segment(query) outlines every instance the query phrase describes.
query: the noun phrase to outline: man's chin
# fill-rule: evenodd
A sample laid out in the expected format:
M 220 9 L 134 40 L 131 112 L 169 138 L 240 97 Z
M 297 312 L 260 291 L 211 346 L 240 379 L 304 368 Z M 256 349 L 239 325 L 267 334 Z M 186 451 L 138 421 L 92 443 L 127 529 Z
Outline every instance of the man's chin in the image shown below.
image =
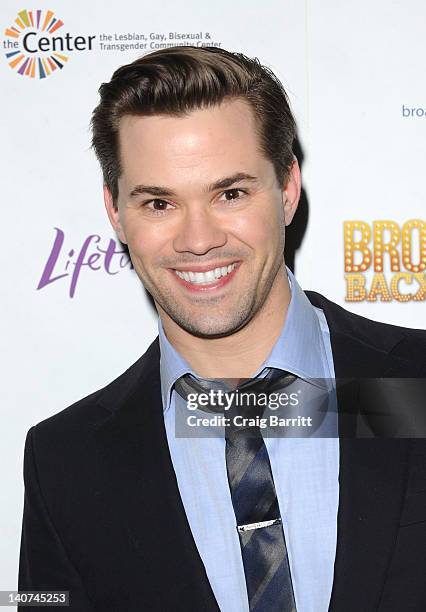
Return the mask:
M 232 320 L 224 321 L 223 318 L 215 318 L 199 320 L 195 317 L 190 319 L 186 318 L 172 317 L 176 324 L 187 332 L 196 337 L 208 339 L 218 338 L 230 336 L 240 330 L 246 323 L 245 319 Z

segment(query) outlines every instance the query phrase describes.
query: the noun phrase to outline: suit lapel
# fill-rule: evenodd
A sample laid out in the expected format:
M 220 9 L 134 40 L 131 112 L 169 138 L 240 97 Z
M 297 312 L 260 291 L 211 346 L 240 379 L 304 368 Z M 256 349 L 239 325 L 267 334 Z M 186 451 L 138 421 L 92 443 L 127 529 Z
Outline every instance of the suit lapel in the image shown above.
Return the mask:
M 340 453 L 339 488 L 339 502 L 337 528 L 337 545 L 330 612 L 369 610 L 378 608 L 387 570 L 395 543 L 407 477 L 410 444 L 406 439 L 353 439 L 353 435 L 359 408 L 356 399 L 357 378 L 383 376 L 389 367 L 389 351 L 378 350 L 362 341 L 357 334 L 350 331 L 354 321 L 343 322 L 344 317 L 351 317 L 328 301 L 309 294 L 309 298 L 324 311 L 329 326 L 336 379 L 346 379 L 347 384 L 339 385 L 337 392 L 339 411 Z
M 126 373 L 125 384 L 119 384 L 99 401 L 112 412 L 111 417 L 99 427 L 96 433 L 99 487 L 105 491 L 110 503 L 116 508 L 115 516 L 111 518 L 111 529 L 116 521 L 124 525 L 131 547 L 128 552 L 129 558 L 121 560 L 131 565 L 131 557 L 137 557 L 134 563 L 145 576 L 149 575 L 154 584 L 163 584 L 168 586 L 156 595 L 152 606 L 179 610 L 194 609 L 219 610 L 209 583 L 186 517 L 169 452 L 164 424 L 160 385 L 158 341 L 155 341 L 132 373 Z

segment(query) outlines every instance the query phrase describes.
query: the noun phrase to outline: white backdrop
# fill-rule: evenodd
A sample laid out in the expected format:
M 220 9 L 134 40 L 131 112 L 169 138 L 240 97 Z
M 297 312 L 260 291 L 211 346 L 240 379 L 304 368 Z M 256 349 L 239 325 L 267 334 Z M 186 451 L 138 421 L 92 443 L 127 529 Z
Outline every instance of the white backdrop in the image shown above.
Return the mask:
M 426 140 L 426 86 L 424 75 L 426 9 L 423 0 L 332 1 L 269 0 L 204 3 L 194 0 L 178 3 L 171 0 L 111 3 L 55 0 L 25 7 L 30 13 L 21 14 L 22 2 L 3 0 L 0 10 L 2 55 L 0 59 L 3 227 L 1 336 L 3 340 L 1 407 L 3 422 L 0 464 L 2 489 L 1 518 L 0 589 L 16 589 L 23 495 L 22 454 L 27 428 L 111 381 L 139 357 L 156 334 L 156 318 L 133 271 L 127 266 L 103 211 L 101 175 L 90 146 L 89 121 L 100 83 L 109 79 L 114 69 L 161 44 L 173 44 L 170 33 L 201 35 L 200 44 L 219 44 L 224 48 L 256 56 L 276 72 L 287 89 L 298 123 L 304 157 L 303 172 L 308 214 L 306 231 L 295 261 L 295 273 L 304 289 L 314 289 L 356 313 L 399 325 L 424 328 L 426 323 L 425 252 L 421 261 L 419 235 L 426 222 L 424 172 Z M 371 268 L 381 262 L 372 256 L 370 267 L 349 272 L 356 281 L 345 279 L 344 222 L 357 222 L 373 231 L 373 222 L 390 221 L 382 234 L 384 243 L 409 220 L 416 220 L 407 270 L 401 261 L 401 243 L 397 241 L 392 254 L 403 276 L 397 291 L 388 253 L 383 254 L 383 272 Z M 51 52 L 34 50 L 39 38 L 67 37 L 72 50 L 56 50 L 60 69 Z M 365 283 L 365 300 L 348 301 L 347 282 Z M 37 62 L 25 64 L 26 57 L 43 57 L 46 77 L 41 79 Z M 110 46 L 130 43 L 147 47 L 122 50 Z M 356 252 L 352 264 L 361 266 L 361 254 Z M 371 291 L 374 274 L 384 274 L 376 279 L 376 291 Z M 349 236 L 358 241 L 362 234 L 358 229 Z M 130 34 L 139 40 L 124 40 Z

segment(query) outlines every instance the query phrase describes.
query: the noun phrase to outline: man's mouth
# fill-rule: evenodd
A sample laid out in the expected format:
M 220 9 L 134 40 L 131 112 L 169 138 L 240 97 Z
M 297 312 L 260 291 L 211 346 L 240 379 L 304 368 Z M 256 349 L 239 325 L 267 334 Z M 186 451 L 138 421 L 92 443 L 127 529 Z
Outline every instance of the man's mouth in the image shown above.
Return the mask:
M 236 267 L 236 262 L 227 266 L 219 267 L 204 272 L 190 271 L 183 271 L 175 270 L 175 272 L 181 279 L 194 284 L 206 284 L 211 283 L 219 279 L 228 275 Z
M 182 270 L 174 269 L 173 272 L 187 287 L 190 286 L 201 289 L 207 289 L 222 286 L 232 277 L 234 272 L 238 266 L 240 262 L 233 262 L 233 263 L 226 265 L 208 269 L 203 271 L 197 270 Z

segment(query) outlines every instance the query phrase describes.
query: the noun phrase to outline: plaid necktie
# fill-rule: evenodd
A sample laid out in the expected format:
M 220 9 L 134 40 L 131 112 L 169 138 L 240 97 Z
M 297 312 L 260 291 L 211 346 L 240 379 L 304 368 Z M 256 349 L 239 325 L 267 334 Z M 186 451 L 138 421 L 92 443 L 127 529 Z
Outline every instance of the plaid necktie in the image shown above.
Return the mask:
M 240 543 L 250 609 L 251 612 L 295 612 L 296 608 L 285 539 L 268 453 L 259 427 L 239 427 L 232 425 L 226 428 L 226 463 L 228 479 Z M 252 393 L 268 393 L 287 386 L 297 378 L 286 372 L 280 371 L 280 375 L 276 377 L 276 371 L 270 369 L 265 378 L 250 380 L 238 386 L 237 390 Z M 197 380 L 190 375 L 185 375 L 175 383 L 175 390 L 186 400 L 188 393 L 205 392 L 210 382 Z M 245 407 L 240 404 L 237 410 L 231 406 L 231 412 L 242 414 L 249 417 L 261 416 L 264 407 L 250 405 Z M 209 411 L 217 411 L 217 407 L 205 407 Z

